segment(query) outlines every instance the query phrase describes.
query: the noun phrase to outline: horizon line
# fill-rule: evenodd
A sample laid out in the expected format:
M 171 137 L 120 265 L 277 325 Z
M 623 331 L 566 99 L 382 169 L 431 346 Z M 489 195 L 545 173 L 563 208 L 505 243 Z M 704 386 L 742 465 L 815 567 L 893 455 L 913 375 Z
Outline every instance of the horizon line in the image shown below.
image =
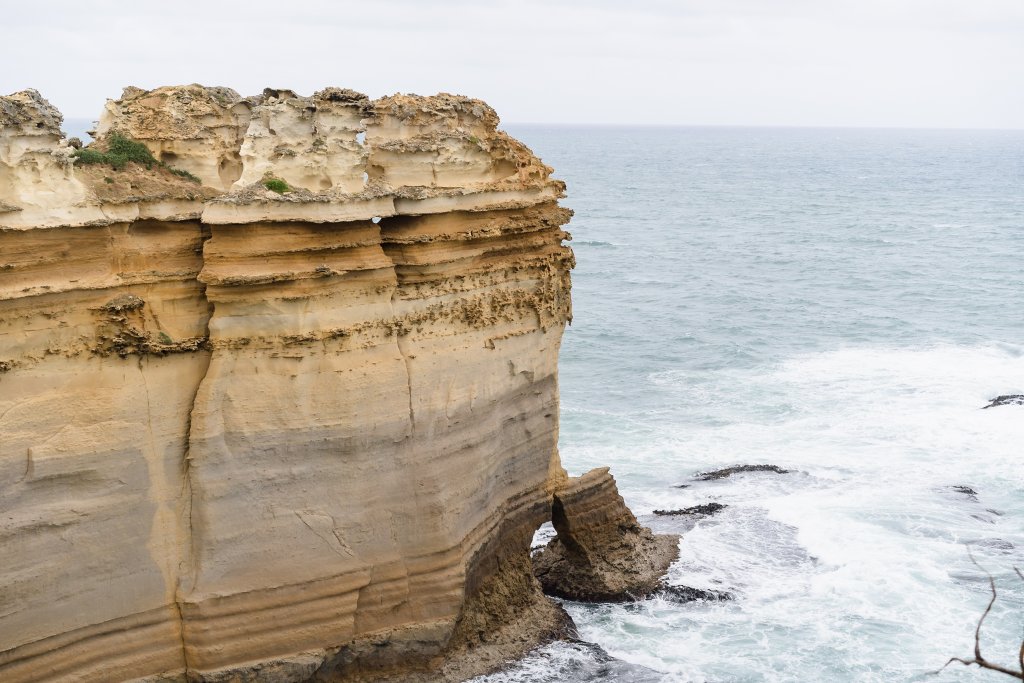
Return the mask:
M 585 122 L 573 123 L 561 121 L 508 121 L 502 120 L 498 126 L 531 126 L 605 128 L 718 128 L 741 129 L 810 129 L 833 130 L 901 130 L 909 131 L 1010 132 L 1024 132 L 1024 126 L 1016 127 L 946 126 L 924 125 L 920 126 L 904 125 L 825 124 L 809 124 L 701 123 L 597 122 Z M 62 121 L 87 121 L 94 124 L 99 121 L 93 117 L 73 116 L 64 116 Z
M 944 126 L 876 125 L 850 124 L 744 124 L 722 123 L 627 123 L 605 122 L 577 123 L 526 121 L 502 121 L 500 125 L 527 126 L 596 127 L 615 128 L 725 128 L 748 129 L 754 128 L 765 129 L 812 129 L 835 130 L 917 130 L 940 131 L 980 131 L 1003 132 L 1024 132 L 1024 125 L 1017 127 Z

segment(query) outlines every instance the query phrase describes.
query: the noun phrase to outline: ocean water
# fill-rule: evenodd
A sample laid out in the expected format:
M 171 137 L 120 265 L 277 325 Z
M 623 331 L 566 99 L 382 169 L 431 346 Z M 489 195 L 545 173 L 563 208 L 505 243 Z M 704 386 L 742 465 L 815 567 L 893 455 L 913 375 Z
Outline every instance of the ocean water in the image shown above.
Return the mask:
M 971 657 L 974 627 L 989 598 L 987 578 L 967 553 L 995 577 L 1000 595 L 982 631 L 983 652 L 989 659 L 1011 665 L 1024 635 L 1024 583 L 1011 570 L 1024 565 L 1024 405 L 980 409 L 999 394 L 1024 393 L 1024 132 L 688 128 L 596 128 L 508 126 L 568 182 L 577 268 L 574 273 L 574 322 L 565 335 L 560 364 L 563 463 L 573 475 L 608 464 L 633 512 L 658 532 L 687 529 L 679 519 L 651 516 L 652 511 L 716 501 L 729 506 L 685 531 L 668 580 L 673 584 L 729 591 L 733 601 L 674 603 L 660 598 L 627 605 L 565 604 L 586 643 L 550 644 L 488 681 L 936 681 L 990 681 L 1003 677 L 956 664 L 932 676 L 952 656 Z M 731 465 L 767 463 L 793 470 L 789 474 L 751 473 L 712 482 L 694 482 L 694 473 Z

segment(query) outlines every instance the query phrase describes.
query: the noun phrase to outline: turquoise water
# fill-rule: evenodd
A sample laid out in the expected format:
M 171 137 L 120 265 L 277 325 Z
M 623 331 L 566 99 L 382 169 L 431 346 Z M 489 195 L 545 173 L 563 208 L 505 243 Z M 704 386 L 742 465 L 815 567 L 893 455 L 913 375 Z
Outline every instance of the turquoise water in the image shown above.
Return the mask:
M 671 583 L 733 592 L 732 602 L 677 604 L 658 599 L 634 605 L 567 605 L 585 639 L 637 668 L 608 667 L 591 650 L 574 645 L 552 645 L 491 680 L 838 681 L 985 681 L 998 675 L 957 666 L 930 677 L 950 656 L 971 656 L 974 625 L 988 598 L 986 576 L 970 562 L 966 548 L 997 578 L 1000 596 L 983 632 L 983 650 L 990 659 L 1012 664 L 1024 632 L 1024 585 L 1010 569 L 1024 563 L 1024 406 L 978 409 L 998 394 L 1024 393 L 1024 132 L 682 128 L 572 128 L 508 126 L 567 181 L 578 265 L 574 275 L 574 321 L 565 336 L 561 359 L 562 460 L 572 474 L 610 464 L 625 498 L 645 523 L 667 532 L 679 523 L 649 513 L 715 500 L 730 506 L 685 533 Z M 743 463 L 772 463 L 795 471 L 790 474 L 749 474 L 704 484 L 689 480 L 699 471 Z

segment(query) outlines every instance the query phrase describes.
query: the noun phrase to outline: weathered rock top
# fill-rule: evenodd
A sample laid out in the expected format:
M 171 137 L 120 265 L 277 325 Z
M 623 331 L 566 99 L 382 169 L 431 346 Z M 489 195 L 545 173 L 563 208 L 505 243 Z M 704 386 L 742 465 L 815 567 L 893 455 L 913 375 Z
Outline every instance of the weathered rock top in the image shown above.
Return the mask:
M 60 112 L 46 100 L 42 96 L 37 90 L 29 89 L 17 92 L 5 97 L 0 97 L 0 127 L 20 127 L 26 135 L 34 131 L 41 130 L 47 133 L 59 133 L 63 118 Z
M 141 215 L 157 219 L 196 214 L 209 223 L 297 219 L 300 204 L 320 205 L 302 218 L 327 221 L 456 210 L 476 211 L 520 207 L 564 196 L 564 186 L 526 146 L 499 130 L 496 111 L 480 100 L 444 93 L 432 96 L 397 94 L 373 100 L 353 90 L 329 87 L 303 97 L 290 90 L 267 88 L 257 96 L 243 97 L 230 88 L 194 84 L 145 90 L 131 87 L 105 105 L 94 133 L 96 140 L 83 151 L 74 150 L 60 132 L 61 114 L 33 89 L 0 98 L 0 225 L 0 229 L 94 224 L 112 219 L 108 206 L 134 205 Z M 117 170 L 101 164 L 84 165 L 90 150 L 105 152 L 114 134 L 143 143 L 153 155 L 156 165 L 131 164 Z

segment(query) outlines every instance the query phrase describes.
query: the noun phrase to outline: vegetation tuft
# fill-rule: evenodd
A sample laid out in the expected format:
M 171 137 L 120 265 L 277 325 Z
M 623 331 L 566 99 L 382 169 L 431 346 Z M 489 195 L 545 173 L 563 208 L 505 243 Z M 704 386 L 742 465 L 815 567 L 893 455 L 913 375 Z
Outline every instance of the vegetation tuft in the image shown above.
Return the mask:
M 186 170 L 168 167 L 165 166 L 171 173 L 177 176 L 184 178 L 193 182 L 197 184 L 201 184 L 201 179 L 193 174 Z
M 273 177 L 267 177 L 262 181 L 264 186 L 268 189 L 279 194 L 283 194 L 290 191 L 290 188 L 284 180 Z
M 78 157 L 80 164 L 108 164 L 117 171 L 123 169 L 128 162 L 135 162 L 150 168 L 159 163 L 145 145 L 113 131 L 108 140 L 108 151 L 102 152 L 92 149 L 82 149 L 74 151 L 74 156 Z
M 157 160 L 143 143 L 131 139 L 117 132 L 112 132 L 107 140 L 107 152 L 89 148 L 76 149 L 73 155 L 78 159 L 78 163 L 83 165 L 96 164 L 107 164 L 115 170 L 122 170 L 130 161 L 144 166 L 148 169 L 158 166 L 166 169 L 175 175 L 197 183 L 201 183 L 200 179 L 193 174 L 185 170 L 172 168 Z M 105 178 L 108 183 L 113 181 Z

